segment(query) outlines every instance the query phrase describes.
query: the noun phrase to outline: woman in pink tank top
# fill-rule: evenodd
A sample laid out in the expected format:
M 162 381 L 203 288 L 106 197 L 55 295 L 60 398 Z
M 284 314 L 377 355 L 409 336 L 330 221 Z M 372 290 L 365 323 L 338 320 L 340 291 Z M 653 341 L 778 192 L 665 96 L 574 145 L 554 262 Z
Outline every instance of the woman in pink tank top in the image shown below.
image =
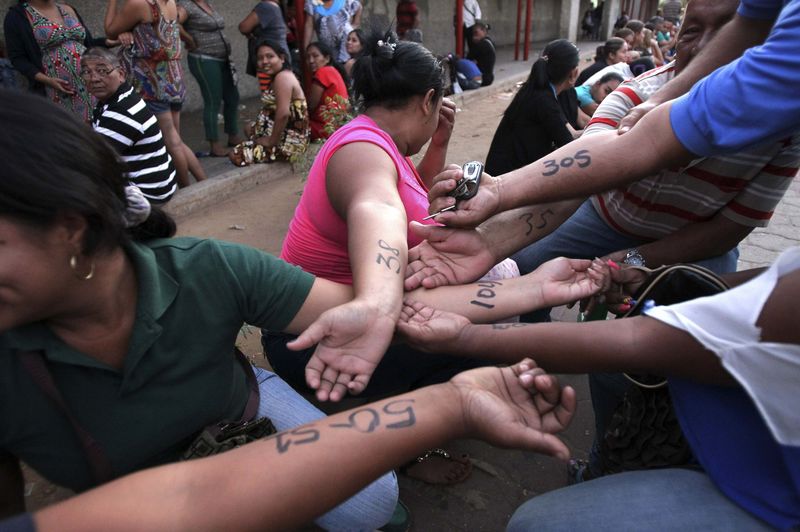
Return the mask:
M 427 214 L 427 188 L 432 179 L 444 168 L 447 148 L 455 117 L 455 104 L 443 98 L 443 72 L 440 62 L 425 48 L 415 43 L 372 37 L 365 53 L 353 67 L 353 89 L 362 114 L 338 130 L 325 142 L 311 169 L 306 186 L 284 242 L 281 257 L 319 277 L 352 285 L 355 297 L 351 304 L 353 312 L 362 314 L 371 334 L 369 341 L 388 348 L 402 305 L 404 275 L 409 247 L 420 241 L 408 232 L 409 221 L 422 221 Z M 347 391 L 359 392 L 364 389 L 379 360 L 365 360 L 365 373 L 356 375 L 345 375 L 333 370 L 323 360 L 325 352 L 306 357 L 269 345 L 269 357 L 278 372 L 293 373 L 296 378 L 289 381 L 301 388 L 321 382 L 317 396 L 325 401 L 332 386 L 337 399 Z M 420 152 L 430 140 L 430 145 L 420 163 L 415 166 L 410 157 Z M 459 364 L 442 379 L 465 367 Z

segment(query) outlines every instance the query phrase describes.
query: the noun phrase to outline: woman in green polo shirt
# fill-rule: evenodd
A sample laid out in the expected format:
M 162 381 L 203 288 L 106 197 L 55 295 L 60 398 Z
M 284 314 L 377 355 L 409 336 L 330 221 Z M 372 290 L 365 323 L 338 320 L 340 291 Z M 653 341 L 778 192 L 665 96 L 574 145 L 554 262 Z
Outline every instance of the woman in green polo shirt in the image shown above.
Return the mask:
M 247 369 L 231 353 L 242 322 L 297 334 L 314 324 L 332 352 L 348 357 L 375 348 L 364 313 L 371 309 L 352 299 L 352 288 L 316 278 L 261 251 L 220 241 L 172 237 L 175 222 L 126 186 L 123 167 L 105 141 L 63 111 L 34 95 L 0 92 L 0 122 L 14 133 L 0 137 L 0 158 L 6 166 L 0 189 L 0 508 L 22 511 L 20 459 L 54 482 L 80 492 L 113 477 L 179 459 L 192 441 L 209 424 L 241 418 L 250 397 Z M 442 289 L 439 307 L 470 314 L 475 321 L 493 320 L 543 304 L 552 305 L 590 295 L 601 289 L 587 261 L 558 260 L 532 275 L 491 287 L 468 285 Z M 375 529 L 389 520 L 397 500 L 397 481 L 391 472 L 316 521 L 323 528 Z M 268 416 L 279 431 L 320 419 L 323 415 L 271 373 L 255 367 L 260 397 L 257 417 Z M 54 401 L 40 375 L 27 364 L 32 359 L 40 359 L 62 400 Z M 109 471 L 99 475 L 97 461 L 105 461 Z M 429 294 L 417 293 L 415 298 L 430 302 Z M 295 434 L 300 443 L 307 434 Z

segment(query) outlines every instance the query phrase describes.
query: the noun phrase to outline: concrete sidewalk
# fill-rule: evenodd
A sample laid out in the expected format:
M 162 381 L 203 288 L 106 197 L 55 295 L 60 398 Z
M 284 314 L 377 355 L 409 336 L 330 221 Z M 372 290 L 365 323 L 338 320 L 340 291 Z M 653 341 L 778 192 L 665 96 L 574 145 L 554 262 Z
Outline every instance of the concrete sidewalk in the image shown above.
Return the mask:
M 166 209 L 175 216 L 181 217 L 220 202 L 260 184 L 306 171 L 307 168 L 294 168 L 288 163 L 263 164 L 240 168 L 233 166 L 227 158 L 206 157 L 199 159 L 210 179 L 178 191 Z M 497 60 L 495 68 L 495 82 L 490 86 L 452 96 L 458 106 L 462 107 L 469 102 L 510 89 L 516 84 L 525 80 L 529 74 L 531 66 L 546 43 L 533 43 L 528 61 L 514 61 L 514 47 L 502 47 L 497 49 Z M 201 111 L 181 113 L 181 133 L 186 144 L 192 149 L 198 152 L 207 151 L 209 146 L 205 140 Z M 239 116 L 241 124 L 257 115 L 260 105 L 260 99 L 254 98 L 241 101 Z M 595 49 L 599 42 L 580 41 L 578 45 L 581 51 L 581 69 L 593 60 Z M 220 124 L 221 140 L 225 138 Z M 188 83 L 195 83 L 190 75 Z

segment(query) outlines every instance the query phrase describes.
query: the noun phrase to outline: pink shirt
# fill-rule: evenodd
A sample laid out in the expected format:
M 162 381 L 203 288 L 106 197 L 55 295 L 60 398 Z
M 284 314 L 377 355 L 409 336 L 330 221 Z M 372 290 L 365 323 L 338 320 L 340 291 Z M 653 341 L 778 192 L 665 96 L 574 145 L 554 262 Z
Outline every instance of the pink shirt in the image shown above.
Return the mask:
M 340 147 L 353 142 L 368 142 L 381 147 L 394 162 L 398 176 L 398 192 L 405 209 L 408 222 L 414 220 L 429 224 L 436 223 L 433 219 L 422 222 L 422 218 L 426 217 L 428 208 L 427 191 L 412 161 L 399 152 L 391 137 L 377 126 L 374 121 L 365 115 L 360 115 L 339 129 L 326 141 L 318 154 L 310 171 L 303 194 L 294 214 L 282 247 L 281 258 L 316 276 L 341 283 L 352 284 L 352 275 L 348 253 L 347 225 L 331 206 L 326 189 L 326 167 L 331 158 Z M 409 248 L 417 245 L 421 239 L 408 233 L 407 241 Z

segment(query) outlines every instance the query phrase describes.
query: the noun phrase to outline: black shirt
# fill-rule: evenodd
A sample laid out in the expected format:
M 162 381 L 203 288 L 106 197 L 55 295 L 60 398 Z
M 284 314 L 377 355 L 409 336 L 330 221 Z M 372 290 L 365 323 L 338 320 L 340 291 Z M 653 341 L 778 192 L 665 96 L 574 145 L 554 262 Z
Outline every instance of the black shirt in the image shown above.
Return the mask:
M 494 136 L 486 161 L 486 172 L 494 176 L 506 173 L 531 163 L 550 153 L 555 149 L 566 144 L 573 139 L 566 126 L 567 121 L 555 96 L 552 87 L 541 89 L 535 89 L 526 94 L 520 92 L 515 99 L 521 99 L 511 113 L 512 105 L 507 110 Z
M 591 65 L 582 71 L 580 73 L 575 83 L 575 86 L 579 86 L 584 84 L 588 79 L 596 73 L 608 66 L 607 62 L 604 60 L 599 60 L 601 61 L 596 61 Z
M 481 86 L 487 86 L 492 84 L 494 79 L 493 72 L 496 58 L 496 54 L 494 44 L 488 37 L 478 41 L 474 41 L 471 46 L 467 58 L 476 61 L 477 65 L 481 72 L 482 76 L 482 82 Z

